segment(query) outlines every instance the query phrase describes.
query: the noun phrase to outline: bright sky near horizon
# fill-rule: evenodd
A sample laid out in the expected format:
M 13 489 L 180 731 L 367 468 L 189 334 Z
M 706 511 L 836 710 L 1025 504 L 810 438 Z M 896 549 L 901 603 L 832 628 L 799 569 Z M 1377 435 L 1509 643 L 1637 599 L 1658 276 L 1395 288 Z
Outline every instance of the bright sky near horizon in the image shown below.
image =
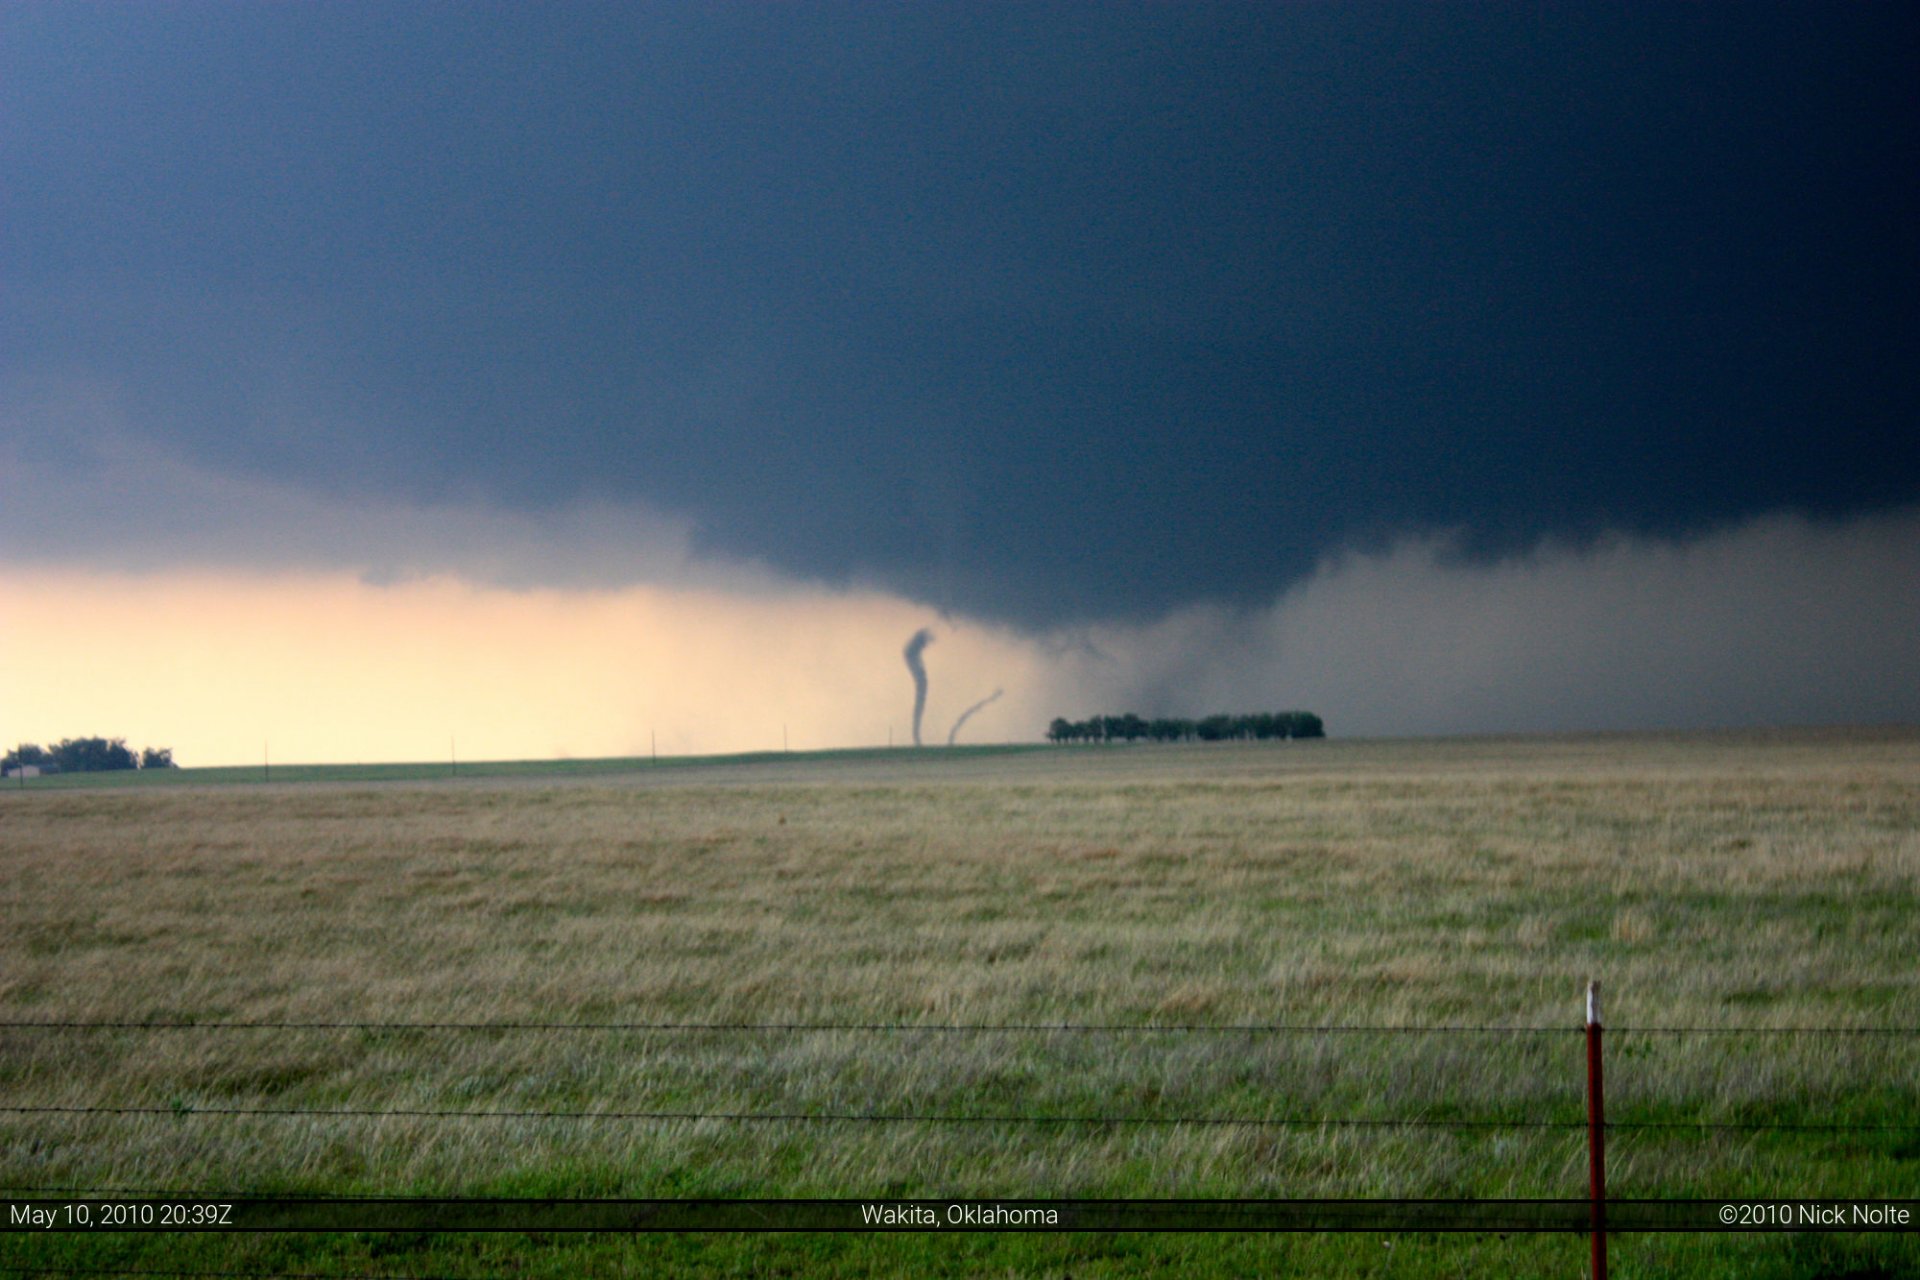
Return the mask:
M 1896 4 L 1542 10 L 1516 6 L 695 6 L 223 2 L 151 6 L 51 3 L 0 8 L 0 664 L 0 739 L 123 736 L 194 764 L 310 760 L 525 757 L 762 749 L 906 741 L 913 695 L 900 647 L 930 625 L 928 741 L 997 687 L 965 738 L 1036 740 L 1052 715 L 1312 708 L 1340 735 L 1920 720 L 1920 241 L 1920 9 Z

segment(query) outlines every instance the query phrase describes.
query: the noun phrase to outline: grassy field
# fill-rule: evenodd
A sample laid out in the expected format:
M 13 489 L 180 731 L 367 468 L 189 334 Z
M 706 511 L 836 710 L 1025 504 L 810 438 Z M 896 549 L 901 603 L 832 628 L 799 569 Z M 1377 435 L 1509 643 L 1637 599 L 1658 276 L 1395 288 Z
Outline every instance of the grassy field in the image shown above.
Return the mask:
M 1619 1124 L 1920 1126 L 1920 1036 L 1654 1034 L 1646 1028 L 1920 1027 L 1920 731 L 1885 731 L 853 754 L 495 769 L 494 775 L 235 779 L 0 791 L 0 1022 L 542 1023 L 538 1028 L 0 1029 L 0 1106 L 148 1108 L 159 1115 L 0 1113 L 0 1186 L 184 1191 L 625 1196 L 1570 1197 L 1585 1194 L 1585 1135 L 1574 1128 L 1447 1127 L 1439 1121 L 1576 1123 L 1583 1118 L 1581 996 L 1589 976 L 1607 984 L 1609 1118 Z M 1343 1276 L 1581 1274 L 1586 1246 L 1578 1237 L 1166 1236 L 397 1236 L 0 1237 L 0 1266 L 402 1275 L 745 1274 L 1319 1274 Z M 1920 1129 L 1623 1128 L 1610 1138 L 1610 1190 L 1617 1196 L 1920 1196 Z M 1920 1236 L 1620 1236 L 1615 1275 L 1858 1277 L 1920 1274 Z M 515 1112 L 515 1118 L 210 1115 L 208 1109 Z M 579 1024 L 886 1024 L 896 1030 L 630 1030 Z M 1224 1030 L 1250 1025 L 1534 1028 L 1526 1034 Z M 847 1115 L 1000 1117 L 989 1122 L 845 1121 Z M 614 1111 L 801 1119 L 595 1119 Z M 955 1028 L 1065 1023 L 1115 1030 L 1007 1032 Z M 1274 1124 L 1305 1118 L 1421 1124 Z

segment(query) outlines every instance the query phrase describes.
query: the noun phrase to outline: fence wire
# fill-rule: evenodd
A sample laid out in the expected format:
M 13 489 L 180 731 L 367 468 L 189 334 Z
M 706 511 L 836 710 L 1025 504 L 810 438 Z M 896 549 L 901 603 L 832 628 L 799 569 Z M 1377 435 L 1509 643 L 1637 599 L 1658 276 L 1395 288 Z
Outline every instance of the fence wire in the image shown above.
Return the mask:
M 626 1032 L 803 1034 L 809 1033 L 928 1034 L 1210 1034 L 1233 1035 L 1280 1034 L 1367 1034 L 1584 1035 L 1584 1024 L 1549 1026 L 1341 1024 L 1229 1024 L 1017 1023 L 1012 1024 L 649 1022 L 483 1022 L 230 1021 L 0 1021 L 0 1030 L 93 1031 L 301 1031 L 346 1030 L 386 1032 Z M 1603 1030 L 1612 1035 L 1702 1035 L 1707 1036 L 1790 1035 L 1920 1037 L 1920 1028 L 1839 1026 L 1713 1027 L 1608 1025 Z
M 1237 1024 L 792 1022 L 609 1021 L 598 1022 L 185 1020 L 0 1020 L 0 1031 L 23 1033 L 294 1033 L 298 1032 L 427 1033 L 586 1033 L 788 1035 L 882 1034 L 915 1035 L 1259 1036 L 1300 1035 L 1571 1037 L 1585 1035 L 1585 1026 L 1549 1026 L 1280 1023 Z M 631 1109 L 575 1110 L 453 1110 L 418 1108 L 298 1108 L 262 1106 L 0 1105 L 0 1114 L 30 1116 L 151 1117 L 227 1116 L 362 1120 L 523 1121 L 810 1124 L 893 1124 L 1069 1127 L 1190 1126 L 1281 1128 L 1581 1130 L 1586 1120 L 1477 1120 L 1456 1118 L 1319 1115 L 1268 1116 L 1091 1114 L 1087 1115 L 961 1114 L 861 1111 L 713 1111 Z M 1920 1037 L 1920 1028 L 1840 1026 L 1624 1026 L 1604 1028 L 1615 1036 L 1799 1037 Z M 1819 1132 L 1837 1133 L 1920 1132 L 1917 1125 L 1740 1121 L 1609 1121 L 1605 1128 L 1618 1131 Z
M 58 1266 L 29 1266 L 0 1263 L 0 1274 L 78 1276 L 112 1276 L 202 1278 L 206 1280 L 469 1280 L 468 1277 L 414 1273 L 368 1273 L 205 1270 L 142 1269 L 121 1267 L 101 1268 L 82 1268 Z

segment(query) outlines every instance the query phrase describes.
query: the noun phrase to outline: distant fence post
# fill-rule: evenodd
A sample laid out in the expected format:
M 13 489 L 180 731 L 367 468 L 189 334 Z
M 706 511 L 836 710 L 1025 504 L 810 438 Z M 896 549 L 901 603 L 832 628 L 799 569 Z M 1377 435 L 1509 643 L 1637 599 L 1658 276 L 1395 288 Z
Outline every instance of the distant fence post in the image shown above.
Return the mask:
M 1589 1154 L 1591 1209 L 1592 1280 L 1606 1280 L 1604 1116 L 1602 1077 L 1602 1030 L 1598 981 L 1590 981 L 1588 986 L 1586 1028 L 1589 1129 Z

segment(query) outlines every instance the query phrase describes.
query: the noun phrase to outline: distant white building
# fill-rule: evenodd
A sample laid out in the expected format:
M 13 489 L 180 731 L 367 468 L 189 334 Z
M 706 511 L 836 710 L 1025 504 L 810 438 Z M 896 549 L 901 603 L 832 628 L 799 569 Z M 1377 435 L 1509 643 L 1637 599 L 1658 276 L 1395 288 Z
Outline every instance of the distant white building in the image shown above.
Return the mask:
M 21 777 L 30 778 L 41 776 L 41 767 L 36 765 L 21 765 L 8 768 L 5 772 L 4 777 L 9 778 Z

